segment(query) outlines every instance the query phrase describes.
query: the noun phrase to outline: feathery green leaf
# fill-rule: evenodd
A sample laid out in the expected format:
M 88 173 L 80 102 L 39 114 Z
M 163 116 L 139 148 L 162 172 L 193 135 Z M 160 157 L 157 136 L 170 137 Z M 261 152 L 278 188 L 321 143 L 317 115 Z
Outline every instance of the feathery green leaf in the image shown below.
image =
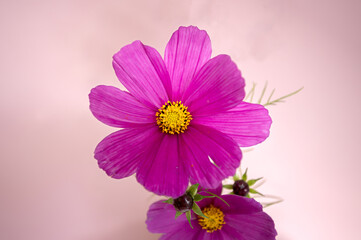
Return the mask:
M 264 106 L 273 105 L 274 105 L 279 102 L 283 102 L 281 101 L 287 98 L 296 94 L 301 91 L 304 87 L 301 87 L 301 88 L 291 93 L 286 95 L 274 100 L 270 101 L 270 97 L 269 100 L 268 99 L 267 103 L 263 104 Z M 273 95 L 273 92 L 272 93 Z

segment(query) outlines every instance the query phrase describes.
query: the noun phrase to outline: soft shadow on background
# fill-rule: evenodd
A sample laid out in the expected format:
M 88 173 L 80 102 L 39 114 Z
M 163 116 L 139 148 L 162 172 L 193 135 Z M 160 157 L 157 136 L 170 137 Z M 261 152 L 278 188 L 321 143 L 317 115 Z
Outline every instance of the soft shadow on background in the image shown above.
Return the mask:
M 195 25 L 209 33 L 213 48 L 213 56 L 223 53 L 230 55 L 240 68 L 246 80 L 248 90 L 254 81 L 259 92 L 267 80 L 270 88 L 276 88 L 275 96 L 281 96 L 304 86 L 304 90 L 284 103 L 268 108 L 273 119 L 270 138 L 243 156 L 242 165 L 249 168 L 249 177 L 264 177 L 268 180 L 259 190 L 266 193 L 280 196 L 285 199 L 284 203 L 265 209 L 275 220 L 280 240 L 361 239 L 359 228 L 361 207 L 359 147 L 360 143 L 361 33 L 361 2 L 352 0 L 342 1 L 295 1 L 277 0 L 273 1 L 217 0 L 180 1 L 168 0 L 144 1 L 0 1 L 0 105 L 1 151 L 0 186 L 1 197 L 0 239 L 75 240 L 158 239 L 157 235 L 147 233 L 145 222 L 147 207 L 158 198 L 143 189 L 133 177 L 122 180 L 111 179 L 99 168 L 93 157 L 93 151 L 97 143 L 108 134 L 116 130 L 101 123 L 92 116 L 88 108 L 88 94 L 91 88 L 101 84 L 122 87 L 116 78 L 111 65 L 111 56 L 123 46 L 137 40 L 154 47 L 163 55 L 165 46 L 171 35 L 180 25 Z

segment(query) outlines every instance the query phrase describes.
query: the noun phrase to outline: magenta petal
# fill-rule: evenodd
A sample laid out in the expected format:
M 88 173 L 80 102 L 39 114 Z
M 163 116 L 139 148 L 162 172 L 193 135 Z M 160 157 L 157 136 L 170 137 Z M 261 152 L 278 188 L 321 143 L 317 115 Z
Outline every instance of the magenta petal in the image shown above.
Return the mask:
M 211 204 L 220 209 L 224 214 L 224 219 L 225 223 L 220 230 L 209 233 L 199 225 L 196 214 L 192 213 L 191 221 L 193 229 L 190 228 L 184 214 L 175 220 L 174 217 L 176 211 L 172 205 L 159 201 L 151 205 L 147 215 L 147 219 L 146 223 L 150 232 L 157 233 L 165 233 L 160 239 L 165 240 L 181 240 L 185 239 L 196 240 L 232 240 L 236 239 L 247 240 L 274 240 L 277 234 L 273 221 L 263 210 L 261 205 L 253 199 L 243 197 L 235 195 L 223 195 L 221 196 L 229 205 L 229 206 L 217 198 L 205 199 L 197 203 L 201 209 Z
M 201 124 L 212 127 L 232 137 L 241 147 L 245 147 L 252 146 L 256 144 L 260 143 L 266 139 L 269 135 L 269 131 L 272 121 L 268 113 L 268 110 L 259 104 L 254 104 L 245 102 L 241 102 L 240 104 L 226 112 L 221 113 L 216 115 L 195 117 L 193 123 Z
M 127 88 L 129 92 L 141 102 L 156 109 L 160 108 L 165 102 L 169 100 L 168 92 L 171 92 L 170 85 L 169 75 L 165 67 L 165 65 L 159 53 L 154 49 L 148 46 L 144 46 L 140 41 L 136 41 L 131 44 L 124 47 L 117 53 L 113 57 L 113 66 L 117 76 L 123 85 Z
M 224 233 L 223 235 L 222 230 L 218 230 L 214 232 L 210 233 L 204 230 L 203 229 L 197 239 L 198 240 L 227 240 L 229 239 L 228 238 L 224 238 Z M 235 240 L 234 238 L 228 240 L 231 240 Z
M 154 131 L 158 131 L 158 129 L 154 127 L 138 127 L 140 128 L 131 129 L 131 128 L 120 130 L 109 135 L 100 142 L 97 146 L 95 150 L 95 157 L 98 161 L 99 167 L 103 169 L 108 175 L 114 178 L 122 178 L 127 177 L 135 173 L 138 167 L 141 158 L 142 158 L 144 150 L 146 147 L 147 139 L 154 135 Z
M 219 187 L 213 188 L 203 188 L 201 185 L 198 190 L 199 192 L 203 191 L 207 191 L 217 195 L 221 195 L 223 188 L 222 182 L 220 182 L 218 186 Z M 201 193 L 204 195 L 211 195 L 206 193 L 205 194 Z
M 214 205 L 217 207 L 221 208 L 224 213 L 228 215 L 229 214 L 249 214 L 256 213 L 262 211 L 262 205 L 253 199 L 235 195 L 222 195 L 222 199 L 223 199 L 231 206 L 235 206 L 231 208 L 218 198 L 214 200 Z
M 217 188 L 222 180 L 227 177 L 234 175 L 236 168 L 239 167 L 242 156 L 241 150 L 235 142 L 229 137 L 215 129 L 204 126 L 192 124 L 186 132 L 180 135 L 179 141 L 181 158 L 185 159 L 186 167 L 191 177 L 190 179 L 192 183 L 199 183 L 204 188 Z
M 137 173 L 137 179 L 146 189 L 155 193 L 155 194 L 176 197 L 184 194 L 188 185 L 189 179 L 184 167 L 184 160 L 179 157 L 178 139 L 178 135 L 163 134 L 160 130 L 148 139 L 150 147 L 147 151 L 143 160 L 140 164 Z
M 232 207 L 228 207 L 222 200 L 216 199 L 214 201 L 214 206 L 218 207 L 222 210 L 225 215 L 225 219 L 226 224 L 223 226 L 222 230 L 224 233 L 234 237 L 239 237 L 236 239 L 244 239 L 267 240 L 274 240 L 277 233 L 275 229 L 273 220 L 264 212 L 263 213 L 262 205 L 253 199 L 234 195 L 222 195 L 222 198 Z
M 133 129 L 129 128 L 117 131 L 109 135 L 100 142 L 96 148 L 94 153 L 94 157 L 98 160 L 99 167 L 105 171 L 108 175 L 114 178 L 122 178 L 127 177 L 135 173 L 138 167 L 141 158 L 142 158 L 144 150 L 147 146 L 146 142 L 150 137 L 154 135 L 154 131 L 158 131 L 158 129 L 154 127 L 141 127 Z
M 100 121 L 111 126 L 118 127 L 134 127 L 141 126 L 145 124 L 154 124 L 156 120 L 155 119 L 155 112 L 141 103 L 136 100 L 132 95 L 127 92 L 122 91 L 117 88 L 110 86 L 106 86 L 102 85 L 96 87 L 92 89 L 89 95 L 90 103 L 90 109 L 95 117 Z
M 192 222 L 193 230 L 190 226 L 186 218 L 185 214 L 181 215 L 176 220 L 175 217 L 176 211 L 173 205 L 165 203 L 163 201 L 159 201 L 152 204 L 149 209 L 147 214 L 147 218 L 146 222 L 148 230 L 153 233 L 166 233 L 159 239 L 168 240 L 174 240 L 195 239 L 199 239 L 194 237 L 197 236 L 201 229 L 194 214 L 192 214 Z
M 236 65 L 228 55 L 220 55 L 208 61 L 199 71 L 189 86 L 181 100 L 186 104 L 195 120 L 197 116 L 210 115 L 225 111 L 234 107 L 240 103 L 243 99 L 245 94 L 244 90 L 245 82 L 241 75 L 241 74 Z
M 201 232 L 200 230 L 191 229 L 189 226 L 189 225 L 188 221 L 187 223 L 183 224 L 183 226 L 179 226 L 179 228 L 173 232 L 172 232 L 165 234 L 158 239 L 160 240 L 186 240 L 184 239 L 191 240 L 201 240 L 200 236 Z M 188 223 L 189 230 L 185 230 L 185 229 Z M 194 227 L 194 223 L 192 223 L 193 225 Z
M 172 86 L 169 74 L 164 61 L 163 60 L 161 56 L 157 50 L 149 46 L 144 46 L 146 52 L 153 66 L 161 80 L 166 91 L 168 96 L 168 100 L 172 100 Z M 165 103 L 164 101 L 162 105 Z
M 193 227 L 193 230 L 190 226 L 189 223 L 186 219 L 185 214 L 179 217 L 182 217 L 186 220 L 178 224 L 174 221 L 178 221 L 177 220 L 173 220 L 169 219 L 169 222 L 173 222 L 173 224 L 175 224 L 177 228 L 173 229 L 172 230 L 165 233 L 159 240 L 201 240 L 200 235 L 202 231 L 197 219 L 196 218 L 192 212 L 192 218 L 191 223 Z
M 164 59 L 171 78 L 173 91 L 175 100 L 179 100 L 182 95 L 188 87 L 194 76 L 199 70 L 211 57 L 211 43 L 208 35 L 206 31 L 200 30 L 196 27 L 191 26 L 189 27 L 180 27 L 172 36 L 166 47 Z
M 275 240 L 276 238 L 277 232 L 276 232 L 273 220 L 264 212 L 258 212 L 258 213 L 242 215 L 243 214 L 237 215 L 229 215 L 225 217 L 225 221 L 229 223 L 224 226 L 224 231 L 231 232 L 233 236 L 238 236 L 238 239 L 266 240 Z
M 169 232 L 175 229 L 177 229 L 177 224 L 184 222 L 187 222 L 185 215 L 180 217 L 176 219 L 175 218 L 176 211 L 173 205 L 162 202 L 165 200 L 161 200 L 156 202 L 151 205 L 149 209 L 147 214 L 147 218 L 146 222 L 148 230 L 153 233 L 164 233 Z

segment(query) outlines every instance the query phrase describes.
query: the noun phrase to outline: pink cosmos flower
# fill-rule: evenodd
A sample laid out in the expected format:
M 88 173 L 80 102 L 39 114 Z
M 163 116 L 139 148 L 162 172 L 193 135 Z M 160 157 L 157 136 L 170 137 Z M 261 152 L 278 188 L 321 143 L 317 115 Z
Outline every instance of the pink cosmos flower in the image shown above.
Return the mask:
M 228 207 L 224 202 L 217 198 L 206 198 L 197 203 L 202 210 L 203 214 L 209 218 L 204 218 L 197 215 L 192 212 L 191 223 L 193 228 L 191 228 L 185 214 L 182 215 L 175 219 L 176 210 L 173 205 L 159 201 L 152 204 L 148 210 L 146 223 L 149 231 L 153 233 L 163 233 L 160 240 L 217 240 L 275 240 L 277 233 L 275 229 L 274 223 L 270 216 L 263 212 L 262 205 L 257 202 L 253 199 L 235 195 L 223 195 L 220 197 L 230 205 Z M 217 195 L 222 191 L 220 190 Z
M 221 180 L 234 174 L 240 163 L 242 156 L 239 146 L 245 147 L 260 143 L 268 137 L 271 120 L 266 109 L 260 105 L 243 102 L 245 82 L 235 63 L 226 55 L 221 55 L 211 58 L 211 42 L 206 32 L 190 25 L 190 27 L 180 27 L 172 36 L 166 47 L 164 58 L 153 48 L 136 41 L 124 47 L 113 56 L 113 66 L 117 77 L 129 92 L 122 91 L 115 87 L 101 85 L 93 88 L 89 95 L 91 111 L 96 118 L 105 124 L 123 129 L 113 133 L 102 140 L 95 149 L 95 156 L 100 167 L 112 178 L 124 178 L 136 173 L 137 180 L 147 189 L 157 194 L 176 197 L 184 193 L 189 183 L 198 183 L 207 188 L 215 188 Z

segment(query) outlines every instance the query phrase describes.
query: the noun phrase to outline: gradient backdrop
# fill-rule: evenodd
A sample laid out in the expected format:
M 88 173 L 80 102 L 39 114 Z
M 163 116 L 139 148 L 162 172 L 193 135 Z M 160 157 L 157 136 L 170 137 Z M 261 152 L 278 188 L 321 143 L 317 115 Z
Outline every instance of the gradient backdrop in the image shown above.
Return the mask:
M 270 139 L 244 154 L 243 167 L 249 167 L 250 177 L 266 176 L 267 182 L 258 189 L 265 193 L 281 196 L 286 201 L 265 210 L 274 218 L 279 235 L 277 240 L 361 240 L 360 144 L 361 126 L 360 90 L 361 86 L 361 2 L 356 0 L 337 1 L 333 0 L 275 0 L 271 1 L 217 0 L 93 1 L 40 1 L 1 1 L 0 3 L 0 131 L 1 166 L 0 171 L 0 239 L 9 240 L 154 240 L 159 236 L 148 233 L 144 222 L 148 206 L 157 198 L 143 189 L 133 177 L 122 180 L 110 179 L 98 166 L 93 157 L 93 150 L 101 138 L 116 130 L 97 121 L 88 110 L 88 94 L 91 88 L 101 84 L 120 86 L 111 66 L 112 55 L 125 45 L 139 39 L 163 53 L 165 46 L 171 35 L 180 25 L 195 25 L 208 31 L 213 45 L 213 56 L 223 53 L 230 55 L 240 68 L 249 87 L 255 82 L 259 94 L 264 83 L 268 81 L 270 89 L 276 88 L 275 97 L 282 96 L 303 86 L 305 90 L 283 103 L 268 108 L 273 119 Z

